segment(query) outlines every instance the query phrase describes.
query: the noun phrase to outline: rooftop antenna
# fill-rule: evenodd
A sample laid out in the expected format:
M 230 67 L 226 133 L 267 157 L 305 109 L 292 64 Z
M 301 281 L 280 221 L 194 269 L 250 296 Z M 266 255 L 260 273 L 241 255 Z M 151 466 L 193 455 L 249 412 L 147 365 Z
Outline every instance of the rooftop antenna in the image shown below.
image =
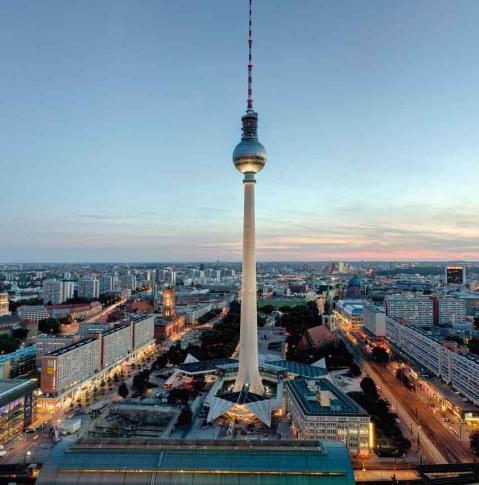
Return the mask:
M 253 105 L 252 82 L 252 71 L 253 67 L 252 60 L 252 47 L 253 43 L 252 32 L 252 0 L 249 0 L 249 30 L 248 43 L 249 47 L 248 68 L 248 89 L 247 108 L 248 112 L 253 110 Z

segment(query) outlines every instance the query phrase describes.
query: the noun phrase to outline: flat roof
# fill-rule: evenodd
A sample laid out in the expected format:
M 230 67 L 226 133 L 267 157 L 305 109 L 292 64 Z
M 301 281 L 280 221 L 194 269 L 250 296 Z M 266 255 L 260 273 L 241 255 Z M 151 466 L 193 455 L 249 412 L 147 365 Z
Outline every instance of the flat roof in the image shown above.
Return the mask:
M 88 338 L 86 339 L 85 339 L 62 348 L 46 354 L 48 356 L 58 356 L 62 355 L 67 352 L 71 351 L 77 348 L 81 347 L 97 340 L 93 338 Z
M 79 442 L 68 449 L 56 447 L 50 455 L 42 468 L 36 484 L 71 483 L 71 479 L 84 483 L 128 483 L 145 484 L 206 483 L 223 484 L 241 483 L 245 485 L 263 483 L 307 485 L 351 485 L 355 483 L 350 459 L 346 447 L 341 443 L 325 441 L 231 440 L 200 441 L 180 440 L 94 440 L 90 438 Z
M 329 391 L 331 395 L 331 404 L 341 409 L 335 409 L 331 406 L 322 406 L 316 397 L 316 393 L 312 391 L 308 388 L 307 381 L 303 379 L 297 379 L 287 382 L 287 386 L 293 396 L 300 406 L 305 415 L 322 416 L 340 416 L 344 415 L 351 416 L 369 417 L 368 413 L 353 400 L 339 389 L 327 379 L 322 378 L 315 381 L 315 384 L 319 387 L 321 391 Z
M 32 391 L 38 387 L 38 381 L 27 379 L 0 379 L 0 405 L 4 405 L 18 398 L 27 394 Z

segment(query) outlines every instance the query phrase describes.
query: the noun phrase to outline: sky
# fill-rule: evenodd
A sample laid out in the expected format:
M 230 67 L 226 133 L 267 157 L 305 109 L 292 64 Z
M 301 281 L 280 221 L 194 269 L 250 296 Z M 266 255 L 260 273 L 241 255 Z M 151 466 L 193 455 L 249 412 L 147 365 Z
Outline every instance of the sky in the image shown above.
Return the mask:
M 241 260 L 242 175 L 234 169 L 230 154 L 240 138 L 240 119 L 245 109 L 247 45 L 247 0 L 68 0 L 3 0 L 0 4 L 0 208 L 0 262 L 162 261 Z M 479 57 L 478 0 L 405 0 L 394 2 L 371 0 L 255 0 L 254 98 L 259 117 L 259 136 L 268 151 L 268 164 L 257 177 L 256 196 L 258 260 L 479 260 Z

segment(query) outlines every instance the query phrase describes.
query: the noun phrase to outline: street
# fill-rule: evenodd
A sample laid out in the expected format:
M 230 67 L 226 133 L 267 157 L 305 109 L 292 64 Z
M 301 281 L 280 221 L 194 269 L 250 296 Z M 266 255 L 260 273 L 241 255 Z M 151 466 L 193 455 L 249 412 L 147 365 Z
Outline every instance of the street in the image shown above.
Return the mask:
M 438 463 L 473 462 L 473 457 L 466 443 L 444 425 L 432 411 L 430 407 L 418 397 L 415 393 L 410 391 L 396 378 L 390 365 L 382 365 L 372 361 L 366 353 L 360 336 L 356 333 L 352 337 L 350 329 L 341 324 L 342 337 L 348 347 L 364 372 L 370 376 L 381 389 L 382 394 L 390 401 L 401 422 L 403 431 L 409 438 L 413 444 L 412 450 L 416 449 L 419 462 L 423 457 L 429 462 Z

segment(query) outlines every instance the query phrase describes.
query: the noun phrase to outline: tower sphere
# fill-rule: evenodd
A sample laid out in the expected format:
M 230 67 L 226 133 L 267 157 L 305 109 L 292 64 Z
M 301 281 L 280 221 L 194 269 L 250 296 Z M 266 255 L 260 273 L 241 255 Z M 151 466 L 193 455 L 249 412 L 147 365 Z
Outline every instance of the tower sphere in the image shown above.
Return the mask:
M 240 141 L 233 151 L 233 161 L 237 169 L 242 173 L 258 173 L 265 166 L 267 159 L 267 155 L 266 150 L 262 144 L 258 141 L 253 139 L 248 139 Z
M 233 161 L 237 169 L 242 173 L 257 173 L 265 166 L 267 159 L 267 155 L 266 150 L 262 144 L 258 141 L 257 132 L 258 114 L 252 110 L 248 110 L 242 118 L 242 138 L 233 151 Z

